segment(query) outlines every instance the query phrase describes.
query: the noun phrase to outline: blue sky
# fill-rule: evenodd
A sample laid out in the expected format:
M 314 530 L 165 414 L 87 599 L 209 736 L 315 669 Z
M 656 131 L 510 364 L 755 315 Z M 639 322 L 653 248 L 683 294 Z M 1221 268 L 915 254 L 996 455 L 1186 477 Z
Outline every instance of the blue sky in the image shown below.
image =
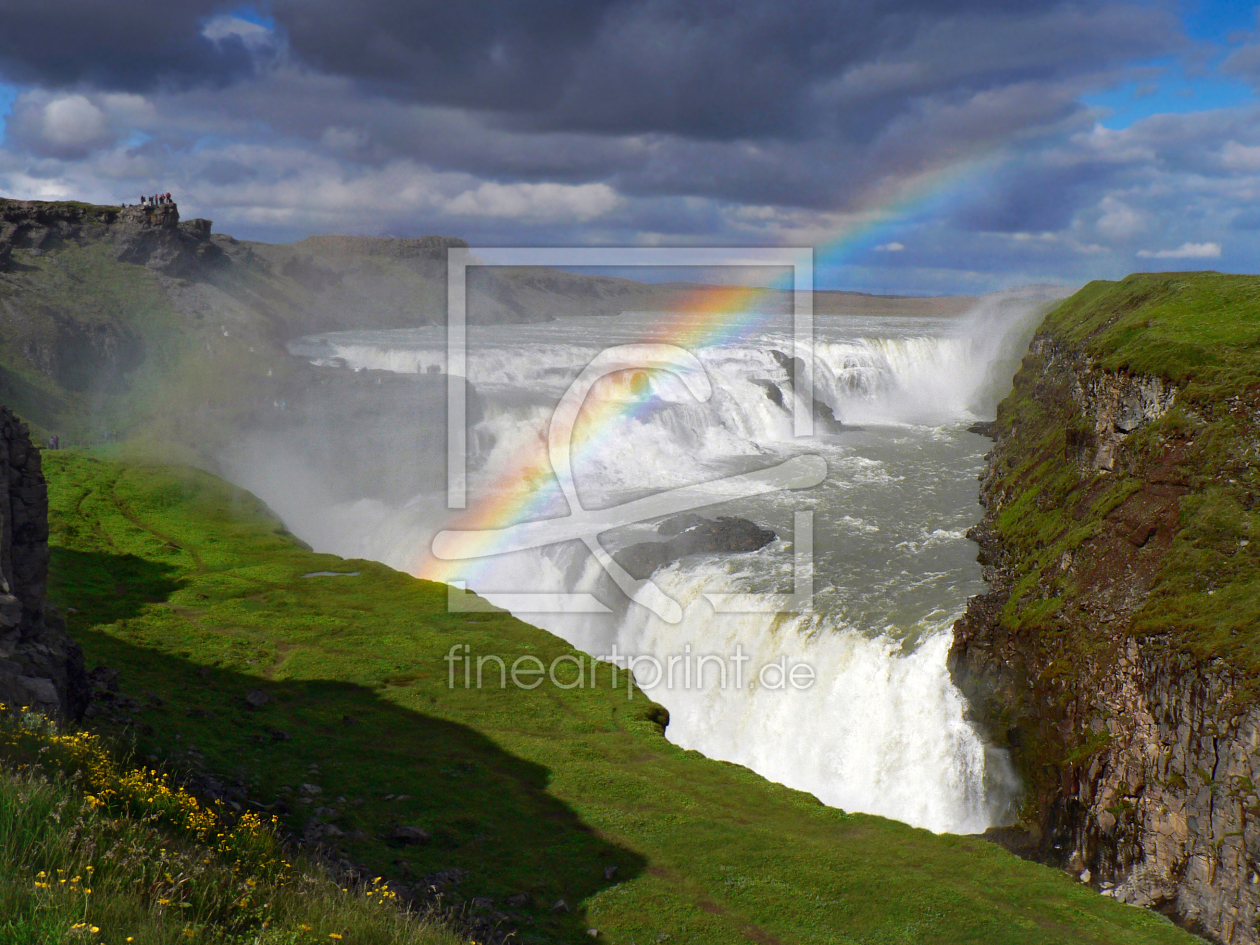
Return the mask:
M 0 145 L 3 145 L 5 134 L 5 119 L 9 113 L 18 94 L 18 89 L 16 86 L 0 83 Z
M 1255 4 L 1082 0 L 943 0 L 929 11 L 908 0 L 843 6 L 820 0 L 591 0 L 577 9 L 561 0 L 483 0 L 471 4 L 270 0 L 265 6 L 144 0 L 107 8 L 93 0 L 55 0 L 14 9 L 0 38 L 0 194 L 22 198 L 127 201 L 142 193 L 172 190 L 184 213 L 212 217 L 218 230 L 253 239 L 290 240 L 321 232 L 464 236 L 477 245 L 814 245 L 826 250 L 820 272 L 833 287 L 892 292 L 971 292 L 1023 282 L 1077 282 L 1159 267 L 1260 271 L 1260 41 Z

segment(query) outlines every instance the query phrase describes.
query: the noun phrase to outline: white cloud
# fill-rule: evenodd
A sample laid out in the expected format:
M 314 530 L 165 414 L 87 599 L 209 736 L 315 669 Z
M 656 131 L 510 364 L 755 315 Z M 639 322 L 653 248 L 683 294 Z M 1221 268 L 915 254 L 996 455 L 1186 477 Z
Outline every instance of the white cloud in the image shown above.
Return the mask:
M 1222 248 L 1221 244 L 1215 242 L 1195 243 L 1187 242 L 1175 249 L 1169 249 L 1156 251 L 1144 250 L 1137 252 L 1138 256 L 1144 258 L 1166 259 L 1187 258 L 1194 259 L 1217 258 L 1221 256 Z
M 884 244 L 878 245 L 874 248 L 878 251 L 893 252 L 904 251 L 905 247 L 902 243 L 895 241 Z
M 475 189 L 463 192 L 446 204 L 445 211 L 454 216 L 498 217 L 512 219 L 589 221 L 608 213 L 620 203 L 620 197 L 611 186 L 601 183 L 577 185 L 516 183 L 507 185 L 494 182 L 484 182 Z
M 17 96 L 6 129 L 14 142 L 41 156 L 76 159 L 113 146 L 132 132 L 151 129 L 158 121 L 158 113 L 153 103 L 144 96 L 125 93 L 87 94 L 75 93 L 54 93 L 42 90 L 28 90 Z
M 1253 171 L 1260 170 L 1260 146 L 1245 146 L 1236 141 L 1231 140 L 1224 145 L 1221 154 L 1221 161 L 1224 166 L 1232 170 Z
M 260 24 L 231 15 L 219 15 L 208 21 L 202 31 L 204 37 L 214 42 L 218 43 L 231 37 L 239 38 L 249 50 L 271 45 L 274 39 L 272 31 Z
M 102 140 L 107 136 L 109 128 L 104 112 L 83 95 L 76 94 L 52 100 L 45 105 L 40 126 L 41 134 L 45 141 L 62 148 L 77 148 Z
M 1099 205 L 1103 212 L 1097 221 L 1096 226 L 1099 232 L 1108 237 L 1115 239 L 1123 239 L 1134 235 L 1143 230 L 1147 223 L 1145 215 L 1112 196 L 1103 197 Z

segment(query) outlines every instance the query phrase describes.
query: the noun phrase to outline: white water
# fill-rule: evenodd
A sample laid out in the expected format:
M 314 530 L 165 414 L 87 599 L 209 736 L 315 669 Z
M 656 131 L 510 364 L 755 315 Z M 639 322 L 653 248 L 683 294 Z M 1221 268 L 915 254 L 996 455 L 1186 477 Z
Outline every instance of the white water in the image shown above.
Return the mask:
M 679 745 L 740 764 L 845 809 L 881 814 L 937 831 L 976 832 L 1005 819 L 1018 789 L 1004 754 L 988 748 L 964 717 L 966 707 L 944 667 L 952 622 L 983 583 L 965 530 L 979 518 L 976 479 L 988 441 L 965 430 L 975 419 L 989 419 L 1014 370 L 1041 298 L 991 297 L 968 319 L 819 318 L 816 331 L 815 392 L 847 425 L 839 434 L 793 439 L 791 415 L 767 397 L 764 381 L 775 382 L 791 405 L 789 378 L 770 350 L 792 351 L 786 323 L 697 353 L 713 387 L 712 397 L 698 403 L 672 374 L 647 376 L 654 398 L 650 410 L 621 417 L 575 462 L 574 473 L 584 508 L 606 508 L 646 494 L 765 467 L 809 451 L 827 459 L 828 478 L 815 489 L 738 498 L 712 484 L 716 505 L 702 512 L 743 516 L 775 530 L 779 539 L 753 554 L 688 558 L 655 574 L 656 585 L 683 607 L 682 621 L 671 624 L 637 603 L 628 603 L 585 549 L 574 542 L 482 560 L 458 574 L 491 601 L 522 592 L 589 591 L 609 606 L 610 614 L 527 613 L 522 616 L 594 654 L 650 654 L 659 657 L 747 655 L 744 686 L 719 686 L 713 665 L 707 685 L 657 685 L 649 693 L 672 713 L 666 736 Z M 553 405 L 587 362 L 608 345 L 653 339 L 650 319 L 627 315 L 488 329 L 471 332 L 467 374 L 488 405 L 475 433 L 487 447 L 471 477 L 470 502 L 492 501 L 502 474 L 545 436 Z M 273 505 L 294 531 L 319 549 L 414 570 L 425 560 L 434 533 L 450 524 L 440 481 L 401 507 L 370 498 L 333 502 L 273 438 L 228 460 L 237 480 Z M 319 362 L 406 373 L 446 368 L 441 334 L 430 328 L 407 331 L 345 333 L 308 340 L 292 350 Z M 716 614 L 703 593 L 783 592 L 792 588 L 793 512 L 814 510 L 813 612 L 788 614 Z M 808 690 L 776 689 L 756 680 L 758 668 L 783 659 L 811 666 L 817 679 Z M 603 535 L 607 550 L 655 536 L 646 524 Z M 539 519 L 567 514 L 564 498 L 551 488 L 531 515 Z M 624 376 L 599 383 L 591 397 L 618 400 L 628 396 Z M 412 445 L 381 443 L 382 461 L 407 462 Z M 428 449 L 444 449 L 443 430 L 436 426 Z

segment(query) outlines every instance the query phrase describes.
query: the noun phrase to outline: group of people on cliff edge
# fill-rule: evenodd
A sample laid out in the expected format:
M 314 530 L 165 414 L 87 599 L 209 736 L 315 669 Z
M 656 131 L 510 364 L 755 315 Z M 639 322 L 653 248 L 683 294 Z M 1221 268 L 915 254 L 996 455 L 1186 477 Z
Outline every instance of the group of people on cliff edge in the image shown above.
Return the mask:
M 170 192 L 147 196 L 142 195 L 140 198 L 139 206 L 144 207 L 155 207 L 165 205 L 174 205 L 175 202 Z M 126 208 L 128 205 L 124 203 L 123 207 Z

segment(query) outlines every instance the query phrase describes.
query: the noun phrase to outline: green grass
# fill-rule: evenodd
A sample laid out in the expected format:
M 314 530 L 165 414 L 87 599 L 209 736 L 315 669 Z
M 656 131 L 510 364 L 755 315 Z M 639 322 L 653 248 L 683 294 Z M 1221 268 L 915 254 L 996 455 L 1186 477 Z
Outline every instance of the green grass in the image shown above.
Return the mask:
M 291 863 L 268 819 L 207 809 L 164 777 L 144 768 L 120 763 L 98 737 L 60 732 L 40 716 L 5 710 L 0 713 L 0 942 L 10 945 L 77 943 L 84 945 L 167 945 L 176 941 L 197 945 L 330 945 L 341 940 L 380 945 L 456 945 L 469 939 L 456 935 L 444 922 L 399 910 L 388 884 L 372 880 L 352 888 L 339 886 L 320 868 L 307 862 Z
M 563 690 L 547 684 L 532 691 L 449 688 L 445 656 L 456 643 L 503 657 L 581 655 L 556 638 L 505 614 L 449 614 L 445 587 L 411 578 L 374 563 L 314 554 L 296 545 L 256 499 L 203 473 L 176 467 L 125 465 L 67 452 L 44 454 L 50 486 L 54 597 L 89 658 L 120 670 L 122 689 L 140 703 L 130 725 L 139 755 L 203 763 L 206 770 L 247 784 L 253 797 L 283 805 L 288 826 L 300 831 L 309 809 L 295 802 L 301 783 L 314 781 L 341 814 L 336 821 L 349 856 L 380 873 L 401 879 L 459 867 L 471 875 L 456 889 L 462 897 L 531 894 L 533 905 L 519 910 L 522 942 L 580 942 L 596 927 L 601 941 L 714 943 L 1191 942 L 1163 918 L 1105 900 L 1060 872 L 1022 861 L 977 838 L 938 836 L 881 818 L 843 813 L 742 769 L 678 749 L 663 737 L 652 702 L 608 685 Z M 394 823 L 421 826 L 433 836 L 425 845 L 393 849 L 377 838 Z M 247 709 L 242 697 L 258 688 L 274 699 L 258 710 Z M 357 577 L 302 578 L 316 570 L 360 571 Z M 573 911 L 550 911 L 561 897 Z
M 1190 398 L 1210 400 L 1239 393 L 1260 381 L 1260 277 L 1194 271 L 1187 273 L 1134 274 L 1118 282 L 1093 281 L 1048 315 L 1041 330 L 1086 350 L 1106 368 L 1162 376 L 1187 389 Z

